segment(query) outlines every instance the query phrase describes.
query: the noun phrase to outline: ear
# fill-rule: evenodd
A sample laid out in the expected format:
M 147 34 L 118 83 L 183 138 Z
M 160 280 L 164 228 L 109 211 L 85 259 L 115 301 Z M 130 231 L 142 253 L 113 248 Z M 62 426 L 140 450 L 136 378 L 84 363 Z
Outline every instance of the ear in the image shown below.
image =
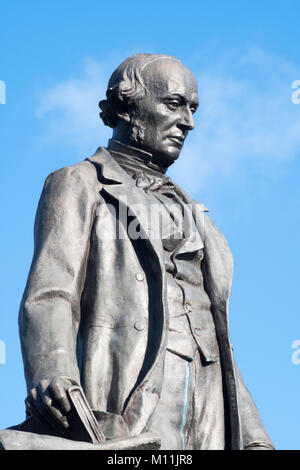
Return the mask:
M 131 121 L 130 115 L 127 113 L 116 113 L 118 117 L 128 123 L 132 122 Z

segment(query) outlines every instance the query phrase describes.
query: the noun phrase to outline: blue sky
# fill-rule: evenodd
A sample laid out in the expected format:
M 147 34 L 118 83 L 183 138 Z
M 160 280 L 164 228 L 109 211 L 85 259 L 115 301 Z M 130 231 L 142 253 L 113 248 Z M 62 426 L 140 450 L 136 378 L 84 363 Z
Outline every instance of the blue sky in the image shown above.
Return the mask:
M 295 363 L 300 357 L 292 347 L 293 342 L 300 339 L 299 303 L 300 227 L 300 106 L 292 103 L 292 82 L 300 79 L 299 48 L 299 2 L 290 0 L 272 2 L 268 0 L 189 1 L 115 2 L 65 0 L 48 2 L 13 0 L 0 4 L 0 79 L 6 83 L 6 104 L 0 104 L 0 152 L 1 156 L 0 189 L 1 222 L 0 241 L 0 340 L 6 344 L 6 364 L 0 364 L 0 428 L 21 422 L 24 415 L 23 401 L 26 394 L 18 335 L 17 315 L 32 256 L 34 215 L 44 180 L 49 173 L 61 167 L 75 163 L 92 154 L 99 145 L 105 145 L 111 133 L 99 120 L 97 102 L 104 97 L 106 84 L 112 70 L 129 55 L 138 52 L 166 53 L 178 57 L 192 70 L 198 79 L 200 103 L 196 118 L 196 127 L 189 137 L 179 160 L 169 173 L 187 191 L 210 209 L 210 215 L 225 235 L 234 255 L 235 269 L 230 312 L 230 327 L 236 358 L 270 435 L 278 449 L 300 449 L 298 426 L 300 419 L 300 364 Z

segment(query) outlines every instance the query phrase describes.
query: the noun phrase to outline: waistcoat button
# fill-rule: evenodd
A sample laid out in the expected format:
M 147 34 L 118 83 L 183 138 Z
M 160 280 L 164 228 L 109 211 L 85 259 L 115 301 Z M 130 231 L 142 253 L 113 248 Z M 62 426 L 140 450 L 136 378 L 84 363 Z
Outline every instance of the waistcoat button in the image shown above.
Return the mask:
M 141 272 L 137 272 L 135 275 L 136 279 L 137 280 L 141 282 L 145 279 L 145 275 Z
M 140 321 L 136 321 L 134 325 L 134 328 L 138 331 L 143 331 L 145 327 L 143 323 Z

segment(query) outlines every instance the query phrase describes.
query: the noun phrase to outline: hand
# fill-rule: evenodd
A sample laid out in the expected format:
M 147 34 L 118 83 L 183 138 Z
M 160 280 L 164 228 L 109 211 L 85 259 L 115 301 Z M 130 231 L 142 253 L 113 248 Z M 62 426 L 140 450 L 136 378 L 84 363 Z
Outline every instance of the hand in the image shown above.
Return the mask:
M 68 429 L 69 425 L 66 415 L 71 409 L 71 405 L 67 396 L 66 391 L 70 386 L 74 384 L 73 380 L 62 377 L 55 377 L 50 379 L 46 379 L 39 382 L 37 386 L 31 390 L 25 401 L 27 413 L 40 419 L 42 416 L 55 431 L 59 431 L 63 434 L 66 429 Z

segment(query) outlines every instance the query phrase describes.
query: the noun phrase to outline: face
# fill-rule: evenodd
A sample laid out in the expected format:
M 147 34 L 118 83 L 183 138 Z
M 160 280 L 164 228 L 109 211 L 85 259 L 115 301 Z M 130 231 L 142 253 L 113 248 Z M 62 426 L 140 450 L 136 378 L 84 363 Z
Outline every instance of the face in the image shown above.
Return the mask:
M 198 106 L 197 82 L 194 76 L 186 67 L 179 63 L 169 60 L 160 60 L 148 65 L 143 74 L 148 93 L 137 103 L 136 118 L 138 128 L 143 129 L 139 142 L 139 147 L 149 151 L 153 154 L 153 160 L 165 166 L 167 166 L 179 157 L 183 145 L 189 131 L 194 128 L 194 124 L 193 115 Z

